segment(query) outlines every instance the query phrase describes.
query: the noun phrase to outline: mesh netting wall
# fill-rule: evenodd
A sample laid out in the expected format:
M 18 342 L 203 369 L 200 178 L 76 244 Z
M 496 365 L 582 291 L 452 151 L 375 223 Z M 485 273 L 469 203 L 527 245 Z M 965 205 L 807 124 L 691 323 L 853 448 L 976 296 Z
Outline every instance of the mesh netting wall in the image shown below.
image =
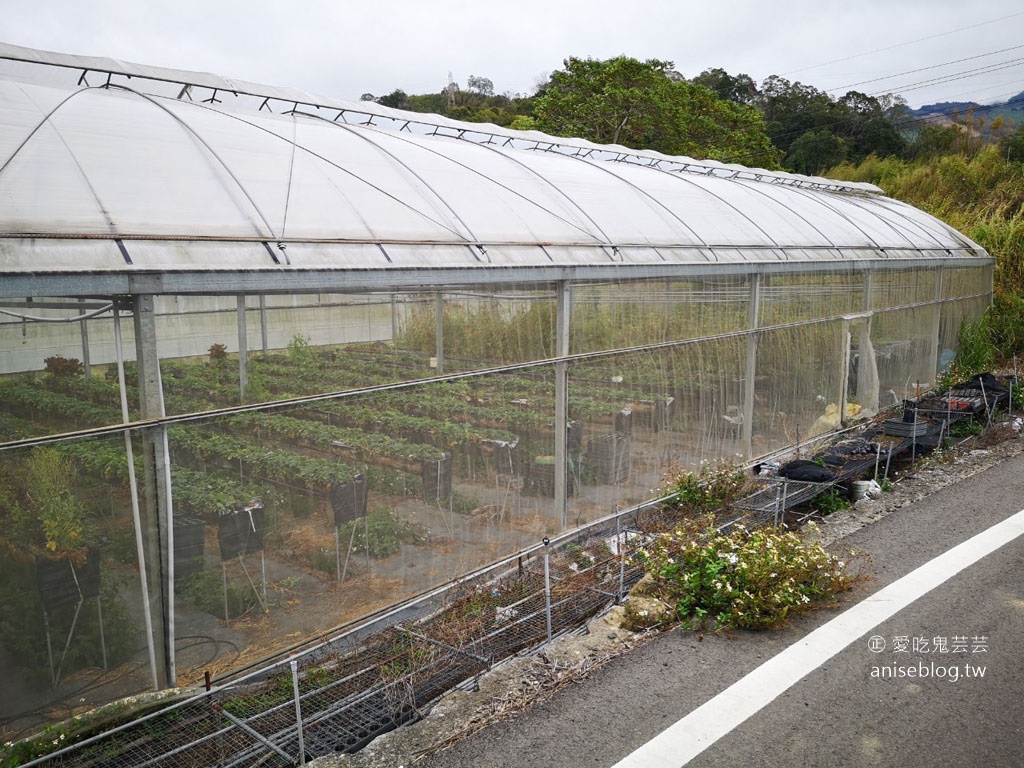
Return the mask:
M 167 415 L 200 414 L 158 430 L 134 430 L 130 462 L 122 433 L 0 451 L 0 508 L 5 534 L 0 563 L 0 629 L 12 733 L 153 686 L 146 638 L 173 630 L 177 680 L 184 685 L 241 667 L 435 587 L 559 533 L 656 497 L 667 475 L 711 461 L 737 461 L 764 455 L 900 401 L 928 385 L 954 348 L 961 323 L 979 318 L 987 303 L 989 269 L 943 269 L 938 297 L 938 269 L 854 272 L 843 266 L 830 273 L 570 284 L 564 337 L 559 339 L 559 293 L 554 285 L 502 285 L 500 289 L 265 297 L 237 300 L 161 297 L 156 318 L 164 405 Z M 122 424 L 113 322 L 108 314 L 82 323 L 3 322 L 0 333 L 17 371 L 0 378 L 0 442 Z M 49 543 L 79 552 L 81 569 L 99 562 L 97 588 L 68 587 L 44 597 L 36 560 Z M 131 322 L 123 327 L 128 420 L 139 419 L 140 386 Z M 174 585 L 174 611 L 146 616 L 139 552 L 151 600 Z M 155 496 L 170 489 L 172 523 L 158 525 Z M 564 426 L 555 423 L 563 367 L 566 381 Z M 557 499 L 558 455 L 564 455 L 566 499 Z M 556 450 L 556 437 L 565 433 L 565 451 Z M 554 365 L 562 344 L 570 357 Z M 93 542 L 92 562 L 80 546 Z

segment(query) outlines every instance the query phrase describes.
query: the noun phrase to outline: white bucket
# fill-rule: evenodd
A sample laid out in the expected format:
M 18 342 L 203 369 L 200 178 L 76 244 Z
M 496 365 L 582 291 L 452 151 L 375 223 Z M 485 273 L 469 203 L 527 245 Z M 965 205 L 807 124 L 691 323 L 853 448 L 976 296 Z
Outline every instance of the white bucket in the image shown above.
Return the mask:
M 866 497 L 871 485 L 871 481 L 852 481 L 851 486 L 851 501 L 857 501 Z

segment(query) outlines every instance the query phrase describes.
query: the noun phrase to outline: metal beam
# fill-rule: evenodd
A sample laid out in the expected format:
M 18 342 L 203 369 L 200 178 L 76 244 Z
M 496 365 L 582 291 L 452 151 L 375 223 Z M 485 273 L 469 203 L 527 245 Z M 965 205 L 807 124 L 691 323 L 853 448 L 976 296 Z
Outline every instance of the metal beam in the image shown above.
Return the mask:
M 246 307 L 246 296 L 239 294 L 237 298 L 237 324 L 238 346 L 240 402 L 246 402 L 247 376 L 247 353 L 248 349 Z
M 563 359 L 555 363 L 554 464 L 554 495 L 555 505 L 560 521 L 560 531 L 567 528 L 568 504 L 568 363 Z M 569 336 L 572 301 L 571 284 L 561 281 L 557 286 L 555 344 L 556 358 L 566 358 L 569 354 Z
M 146 563 L 150 570 L 148 581 L 151 593 L 143 599 L 148 599 L 152 608 L 155 640 L 157 644 L 157 675 L 161 689 L 176 685 L 174 653 L 173 554 L 173 529 L 169 512 L 170 486 L 167 481 L 169 461 L 166 445 L 166 426 L 161 424 L 141 431 L 145 472 L 144 481 L 143 529 L 148 547 Z M 134 300 L 133 310 L 141 415 L 143 419 L 161 419 L 166 416 L 160 375 L 153 296 L 137 296 Z
M 744 399 L 742 415 L 742 440 L 744 456 L 748 459 L 752 457 L 752 442 L 754 407 L 755 383 L 757 364 L 757 350 L 759 335 L 752 332 L 747 338 L 746 360 L 744 384 Z M 750 292 L 748 310 L 748 328 L 753 331 L 760 326 L 761 276 L 756 274 L 751 276 L 750 283 Z
M 924 256 L 917 258 L 849 260 L 713 262 L 632 264 L 620 262 L 588 265 L 515 266 L 483 265 L 479 267 L 306 270 L 293 269 L 138 272 L 92 271 L 42 274 L 0 273 L 0 298 L 19 299 L 30 296 L 91 298 L 130 295 L 195 295 L 315 293 L 353 293 L 371 291 L 423 291 L 431 288 L 525 286 L 546 286 L 562 281 L 615 281 L 661 279 L 681 280 L 728 276 L 830 273 L 845 270 L 855 274 L 871 270 L 926 269 L 941 267 L 993 267 L 992 257 L 938 258 Z

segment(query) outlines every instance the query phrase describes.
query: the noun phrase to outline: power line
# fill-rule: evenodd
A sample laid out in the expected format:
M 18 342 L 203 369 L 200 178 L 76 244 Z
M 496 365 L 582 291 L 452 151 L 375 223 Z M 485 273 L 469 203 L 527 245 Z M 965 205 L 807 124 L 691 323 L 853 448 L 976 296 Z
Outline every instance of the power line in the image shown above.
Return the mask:
M 874 94 L 909 91 L 973 77 L 1014 67 L 1024 65 L 1024 57 L 983 67 L 964 71 L 940 77 L 908 84 Z
M 996 54 L 1024 48 L 1024 44 L 1012 47 L 960 59 L 902 72 L 894 74 L 827 89 L 826 92 L 832 92 L 839 91 L 857 86 L 873 83 L 898 77 L 905 75 L 913 74 L 982 58 Z
M 986 21 L 913 40 L 882 48 L 833 60 L 810 66 L 782 73 L 783 76 L 818 68 L 832 64 L 839 63 L 903 47 L 921 42 L 946 36 L 1024 15 L 1024 11 Z

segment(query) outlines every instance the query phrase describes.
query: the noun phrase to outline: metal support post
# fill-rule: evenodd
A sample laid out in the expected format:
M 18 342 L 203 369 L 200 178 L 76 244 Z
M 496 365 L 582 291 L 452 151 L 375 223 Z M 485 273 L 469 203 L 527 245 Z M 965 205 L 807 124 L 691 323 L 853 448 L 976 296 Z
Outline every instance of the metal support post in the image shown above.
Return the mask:
M 544 557 L 545 611 L 547 639 L 549 643 L 552 639 L 551 593 L 549 553 L 547 549 L 549 545 L 549 539 L 545 537 L 543 540 L 545 546 Z
M 240 402 L 246 402 L 247 376 L 247 348 L 246 297 L 240 294 L 237 298 L 238 355 L 239 365 Z
M 445 366 L 444 355 L 443 311 L 444 307 L 443 293 L 435 292 L 435 351 L 436 367 L 438 374 L 443 374 Z
M 82 358 L 84 369 L 84 374 L 86 378 L 91 377 L 91 367 L 90 348 L 88 330 L 88 320 L 83 318 L 79 323 L 80 327 L 82 347 Z M 80 304 L 86 304 L 86 299 L 79 299 Z
M 124 437 L 136 548 L 137 561 L 139 565 L 139 572 L 145 633 L 153 690 L 159 690 L 159 685 L 156 658 L 154 628 L 149 596 L 148 571 L 144 533 L 140 508 L 140 498 L 133 446 L 130 433 L 126 431 Z M 126 384 L 119 310 L 116 300 L 113 306 L 114 338 L 121 406 L 122 420 L 126 423 L 130 421 Z
M 298 744 L 298 765 L 306 765 L 305 757 L 303 724 L 301 710 L 301 704 L 297 666 L 297 660 L 290 660 L 290 666 L 292 677 L 295 709 Z
M 557 284 L 557 292 L 555 354 L 559 361 L 555 363 L 554 486 L 554 497 L 555 507 L 559 517 L 561 530 L 565 530 L 567 526 L 568 510 L 568 363 L 563 360 L 569 353 L 569 332 L 572 298 L 571 285 L 564 281 Z
M 146 562 L 150 571 L 150 600 L 158 608 L 153 637 L 159 641 L 157 672 L 161 687 L 173 687 L 176 683 L 174 651 L 174 601 L 171 496 L 169 477 L 169 459 L 165 426 L 156 426 L 141 431 L 145 471 L 144 483 L 145 513 L 143 527 L 148 543 L 149 557 Z M 134 321 L 138 379 L 142 419 L 162 419 L 166 415 L 160 374 L 153 295 L 134 296 Z
M 617 504 L 615 508 L 616 516 L 616 539 L 618 551 L 619 567 L 619 579 L 617 597 L 617 604 L 621 604 L 625 597 L 624 592 L 624 570 L 625 556 L 624 552 L 625 548 L 621 532 L 621 516 Z
M 261 337 L 261 350 L 265 356 L 269 353 L 268 332 L 266 306 L 266 300 L 264 295 L 259 295 L 259 302 L 260 323 Z
M 938 362 L 940 358 L 941 334 L 941 323 L 943 292 L 943 269 L 940 265 L 936 270 L 936 291 L 934 313 L 934 321 L 932 325 L 932 336 L 929 354 L 930 358 L 927 370 L 931 372 L 932 379 L 929 388 L 934 389 L 938 372 Z
M 742 450 L 746 458 L 751 458 L 753 454 L 752 443 L 754 412 L 755 381 L 757 365 L 757 348 L 760 334 L 750 333 L 747 338 L 746 360 L 744 386 L 744 397 L 741 428 L 742 440 Z M 748 302 L 748 326 L 752 332 L 759 327 L 761 291 L 761 274 L 753 274 L 750 278 L 750 294 Z

